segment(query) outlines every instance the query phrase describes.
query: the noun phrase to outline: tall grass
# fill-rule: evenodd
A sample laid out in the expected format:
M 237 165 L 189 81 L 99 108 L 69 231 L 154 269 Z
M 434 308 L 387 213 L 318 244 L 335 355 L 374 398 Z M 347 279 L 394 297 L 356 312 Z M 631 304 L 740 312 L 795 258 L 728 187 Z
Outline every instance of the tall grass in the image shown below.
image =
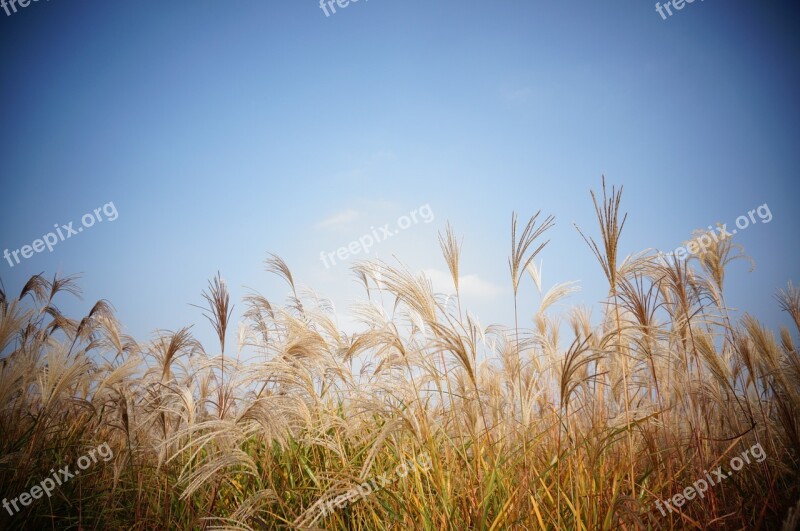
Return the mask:
M 515 214 L 512 218 L 510 269 L 515 320 L 512 326 L 484 325 L 462 306 L 459 285 L 460 242 L 449 224 L 439 240 L 456 295 L 435 294 L 427 278 L 376 260 L 353 267 L 365 290 L 364 300 L 353 307 L 362 331 L 350 335 L 339 330 L 330 302 L 296 285 L 289 266 L 276 255 L 267 259 L 266 268 L 286 281 L 292 293 L 284 305 L 255 292 L 246 297 L 245 328 L 230 331 L 232 304 L 220 275 L 211 280 L 200 307 L 219 337 L 218 352 L 208 352 L 186 329 L 158 332 L 144 343 L 123 334 L 109 303 L 100 300 L 82 320 L 65 316 L 56 306 L 63 297 L 79 295 L 75 278 L 33 276 L 18 294 L 0 292 L 0 495 L 10 500 L 104 441 L 115 451 L 113 461 L 98 464 L 12 516 L 2 509 L 0 527 L 14 529 L 597 529 L 796 529 L 800 512 L 800 359 L 796 345 L 800 331 L 800 292 L 791 283 L 775 296 L 796 327 L 773 333 L 749 313 L 735 319 L 724 303 L 724 270 L 738 249 L 726 238 L 689 263 L 645 252 L 620 261 L 619 244 L 626 217 L 621 210 L 621 189 L 607 194 L 604 180 L 602 198 L 592 194 L 600 228 L 600 243 L 581 231 L 608 280 L 609 294 L 596 319 L 583 306 L 556 313 L 554 304 L 576 290 L 570 282 L 546 290 L 534 259 L 546 243 L 539 240 L 555 220 L 533 216 L 518 238 Z M 663 516 L 653 503 L 668 499 L 754 444 L 762 445 L 767 459 L 750 464 L 700 497 Z M 538 309 L 518 305 L 517 293 L 527 270 L 542 297 Z M 382 475 L 396 480 L 363 498 L 352 489 Z M 432 466 L 396 476 L 398 464 L 426 454 Z M 224 349 L 231 334 L 238 334 L 236 357 Z M 326 501 L 349 500 L 326 512 Z

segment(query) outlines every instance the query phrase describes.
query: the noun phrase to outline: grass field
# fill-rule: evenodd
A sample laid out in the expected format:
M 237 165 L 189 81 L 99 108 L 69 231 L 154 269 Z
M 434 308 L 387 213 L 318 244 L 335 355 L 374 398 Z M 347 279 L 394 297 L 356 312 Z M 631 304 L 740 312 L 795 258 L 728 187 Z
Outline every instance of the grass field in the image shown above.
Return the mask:
M 425 278 L 375 260 L 353 266 L 365 293 L 354 309 L 363 331 L 349 335 L 339 330 L 327 301 L 297 286 L 289 268 L 279 257 L 270 255 L 266 270 L 285 279 L 292 295 L 282 304 L 255 293 L 246 298 L 246 329 L 230 322 L 232 305 L 225 283 L 217 275 L 204 291 L 204 313 L 219 336 L 219 344 L 200 345 L 187 329 L 161 333 L 145 343 L 123 335 L 108 302 L 99 301 L 87 316 L 75 320 L 58 311 L 59 300 L 79 294 L 75 278 L 32 277 L 24 287 L 0 293 L 0 495 L 20 508 L 0 510 L 0 527 L 12 529 L 487 529 L 797 529 L 800 510 L 800 355 L 800 291 L 790 283 L 775 298 L 796 326 L 772 332 L 751 315 L 731 316 L 725 303 L 725 266 L 744 255 L 729 237 L 718 240 L 688 262 L 647 252 L 623 260 L 617 253 L 625 222 L 620 191 L 604 187 L 593 198 L 599 226 L 579 228 L 589 247 L 575 250 L 597 260 L 608 281 L 608 298 L 595 308 L 578 307 L 558 313 L 554 304 L 574 291 L 572 283 L 544 287 L 534 259 L 546 243 L 552 218 L 539 213 L 527 222 L 513 215 L 508 258 L 515 322 L 487 327 L 462 309 L 459 293 L 460 240 L 449 226 L 440 236 L 442 254 L 454 280 L 455 298 L 434 293 Z M 36 499 L 34 487 L 66 465 L 80 472 Z M 522 282 L 532 282 L 543 296 L 538 308 L 516 297 Z M 81 468 L 79 459 L 105 444 L 114 454 Z

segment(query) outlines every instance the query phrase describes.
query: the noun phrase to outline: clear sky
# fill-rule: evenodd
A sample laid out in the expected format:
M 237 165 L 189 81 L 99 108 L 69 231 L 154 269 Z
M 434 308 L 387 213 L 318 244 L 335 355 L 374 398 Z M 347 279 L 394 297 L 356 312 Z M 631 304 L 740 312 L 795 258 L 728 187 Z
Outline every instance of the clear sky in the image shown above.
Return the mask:
M 598 234 L 588 189 L 599 187 L 603 173 L 611 184 L 624 185 L 623 207 L 629 214 L 621 248 L 625 254 L 652 247 L 670 251 L 689 238 L 693 229 L 721 222 L 733 228 L 737 217 L 766 203 L 773 219 L 755 223 L 735 236 L 757 263 L 753 273 L 745 262 L 733 263 L 727 279 L 728 303 L 774 325 L 788 322 L 772 297 L 776 289 L 800 280 L 798 106 L 798 7 L 791 1 L 698 0 L 663 20 L 650 1 L 477 1 L 362 0 L 327 16 L 315 0 L 157 1 L 41 0 L 8 15 L 0 8 L 0 198 L 0 251 L 21 249 L 48 232 L 112 201 L 119 214 L 14 265 L 0 261 L 0 279 L 15 293 L 32 273 L 82 273 L 83 303 L 64 306 L 84 313 L 98 298 L 109 298 L 129 332 L 144 340 L 157 328 L 174 329 L 194 323 L 197 334 L 212 351 L 211 331 L 195 307 L 208 279 L 219 270 L 230 286 L 239 313 L 247 286 L 281 302 L 288 289 L 262 268 L 268 251 L 286 259 L 298 281 L 331 298 L 342 313 L 361 294 L 349 270 L 353 257 L 326 269 L 319 253 L 333 252 L 419 208 L 432 214 L 373 247 L 368 256 L 389 259 L 395 254 L 415 270 L 428 270 L 438 280 L 446 269 L 435 236 L 449 219 L 464 242 L 465 300 L 484 323 L 511 322 L 513 311 L 507 262 L 512 210 L 524 218 L 538 210 L 557 216 L 551 244 L 542 253 L 545 285 L 579 279 L 583 289 L 568 302 L 595 306 L 608 290 L 600 268 L 572 224 Z M 523 319 L 529 319 L 539 301 L 528 278 L 521 298 Z

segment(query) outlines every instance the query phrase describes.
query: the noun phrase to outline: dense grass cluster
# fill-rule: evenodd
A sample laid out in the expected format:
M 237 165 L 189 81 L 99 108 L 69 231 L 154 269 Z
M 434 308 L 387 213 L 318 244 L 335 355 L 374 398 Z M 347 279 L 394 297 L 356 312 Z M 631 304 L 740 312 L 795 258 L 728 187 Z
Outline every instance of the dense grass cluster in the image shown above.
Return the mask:
M 202 308 L 220 339 L 211 351 L 198 343 L 187 329 L 160 333 L 146 344 L 122 334 L 108 303 L 101 301 L 80 321 L 62 315 L 56 304 L 61 296 L 79 294 L 74 278 L 31 277 L 17 297 L 0 290 L 0 496 L 11 499 L 104 442 L 113 449 L 113 459 L 100 462 L 12 516 L 2 509 L 0 527 L 39 529 L 573 529 L 796 529 L 800 507 L 800 358 L 793 333 L 800 333 L 800 291 L 790 284 L 776 299 L 791 316 L 798 330 L 781 329 L 777 337 L 749 314 L 734 320 L 727 309 L 723 290 L 725 266 L 742 251 L 728 239 L 718 241 L 689 263 L 647 251 L 622 261 L 616 253 L 625 218 L 620 216 L 620 192 L 603 186 L 602 195 L 593 197 L 600 227 L 597 240 L 585 226 L 582 233 L 608 279 L 609 294 L 597 319 L 584 307 L 557 314 L 553 305 L 576 288 L 569 282 L 545 290 L 535 261 L 553 219 L 534 216 L 520 232 L 513 216 L 509 262 L 515 319 L 513 326 L 484 326 L 462 307 L 459 291 L 460 244 L 449 225 L 439 241 L 453 280 L 455 296 L 434 294 L 428 279 L 378 261 L 359 263 L 353 269 L 365 289 L 365 299 L 354 307 L 363 329 L 349 336 L 339 329 L 329 303 L 298 286 L 285 262 L 271 255 L 266 268 L 286 280 L 292 292 L 283 306 L 255 293 L 246 298 L 246 327 L 232 328 L 230 295 L 218 275 L 209 283 Z M 667 500 L 757 443 L 767 458 L 751 462 L 706 492 L 663 516 L 653 503 Z M 530 276 L 541 296 L 538 309 L 517 302 L 518 287 Z M 381 476 L 392 481 L 365 496 L 353 496 L 356 488 Z M 231 333 L 238 333 L 236 355 L 224 350 Z M 427 466 L 398 467 L 424 456 Z

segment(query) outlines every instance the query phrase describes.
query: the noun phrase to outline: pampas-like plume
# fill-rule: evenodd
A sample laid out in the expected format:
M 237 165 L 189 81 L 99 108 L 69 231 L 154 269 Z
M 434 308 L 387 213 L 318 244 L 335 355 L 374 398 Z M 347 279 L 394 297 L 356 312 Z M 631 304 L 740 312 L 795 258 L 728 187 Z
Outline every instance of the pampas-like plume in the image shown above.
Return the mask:
M 557 302 L 576 290 L 573 283 L 557 283 L 546 291 L 534 258 L 547 242 L 539 241 L 554 221 L 535 215 L 520 233 L 513 213 L 510 267 L 515 309 L 513 326 L 496 323 L 484 327 L 473 313 L 433 290 L 429 278 L 380 261 L 358 262 L 352 269 L 367 293 L 346 317 L 356 325 L 342 331 L 333 303 L 298 285 L 284 260 L 270 254 L 266 270 L 283 278 L 292 292 L 281 305 L 254 291 L 248 295 L 235 359 L 225 351 L 233 305 L 218 272 L 203 293 L 203 313 L 217 334 L 219 352 L 209 356 L 186 328 L 158 334 L 142 347 L 116 321 L 109 302 L 101 300 L 80 320 L 61 312 L 61 294 L 79 295 L 74 278 L 33 276 L 15 298 L 0 284 L 0 492 L 33 493 L 31 479 L 45 478 L 106 442 L 114 457 L 96 463 L 8 521 L 0 508 L 0 527 L 115 529 L 369 529 L 380 527 L 443 529 L 663 529 L 692 528 L 773 529 L 797 519 L 787 511 L 796 502 L 800 445 L 800 359 L 792 333 L 782 327 L 779 338 L 753 317 L 729 316 L 723 300 L 725 249 L 689 261 L 653 256 L 651 250 L 619 259 L 619 237 L 624 224 L 619 192 L 603 185 L 602 196 L 591 194 L 601 231 L 597 241 L 584 237 L 607 276 L 609 296 L 593 319 L 591 307 L 561 309 Z M 663 516 L 656 506 L 749 447 L 751 457 L 734 476 Z M 461 245 L 448 223 L 438 240 L 460 300 Z M 800 294 L 792 283 L 776 297 L 800 330 Z M 520 289 L 523 272 L 530 272 L 541 302 L 523 301 Z M 519 328 L 518 311 L 527 312 L 528 327 Z
M 780 290 L 776 296 L 783 311 L 788 312 L 794 322 L 799 335 L 800 333 L 800 290 L 791 283 L 790 281 L 786 290 Z

